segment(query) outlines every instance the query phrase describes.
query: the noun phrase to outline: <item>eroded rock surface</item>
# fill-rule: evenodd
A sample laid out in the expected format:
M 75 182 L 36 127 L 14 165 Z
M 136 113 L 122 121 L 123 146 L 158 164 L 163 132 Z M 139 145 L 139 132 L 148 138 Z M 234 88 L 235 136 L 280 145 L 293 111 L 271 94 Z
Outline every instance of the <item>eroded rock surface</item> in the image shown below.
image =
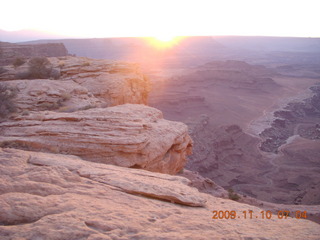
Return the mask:
M 89 92 L 88 89 L 72 81 L 61 81 L 46 79 L 41 79 L 37 80 L 15 80 L 5 82 L 13 88 L 18 90 L 14 102 L 18 112 L 25 114 L 27 114 L 31 111 L 35 111 L 52 110 L 64 112 L 70 112 L 83 109 L 102 106 L 104 102 L 98 99 Z
M 148 96 L 150 89 L 148 78 L 141 73 L 138 65 L 133 63 L 119 62 L 107 60 L 98 60 L 80 57 L 69 57 L 49 58 L 50 63 L 47 67 L 51 72 L 48 76 L 52 76 L 51 79 L 20 79 L 24 76 L 28 76 L 29 66 L 27 60 L 23 65 L 16 67 L 10 65 L 3 68 L 4 72 L 0 74 L 0 80 L 5 81 L 9 86 L 18 89 L 15 101 L 18 112 L 26 111 L 53 110 L 64 112 L 69 112 L 96 107 L 108 107 L 127 103 L 140 104 L 147 104 Z
M 139 65 L 134 63 L 123 62 L 107 60 L 99 60 L 86 58 L 72 57 L 59 58 L 55 58 L 51 60 L 54 66 L 61 67 L 61 74 L 63 79 L 67 80 L 71 80 L 86 88 L 96 97 L 105 102 L 106 102 L 107 106 L 113 106 L 127 103 L 146 104 L 148 99 L 148 94 L 150 90 L 149 81 L 140 71 Z
M 240 212 L 251 210 L 255 213 L 259 213 L 261 209 L 232 201 L 218 198 L 199 192 L 193 188 L 187 186 L 188 182 L 185 178 L 156 173 L 147 172 L 143 170 L 122 168 L 84 161 L 77 157 L 24 151 L 13 149 L 0 149 L 0 238 L 5 240 L 21 239 L 117 239 L 227 239 L 318 239 L 320 232 L 319 224 L 296 218 L 280 219 L 274 216 L 270 219 L 253 218 L 249 219 L 238 218 L 234 219 L 212 219 L 214 210 L 228 211 L 233 210 L 237 212 L 240 217 Z M 184 205 L 202 206 L 204 207 L 192 207 Z
M 182 123 L 164 120 L 161 111 L 144 105 L 126 104 L 108 108 L 97 108 L 69 113 L 59 113 L 46 111 L 42 112 L 34 112 L 27 116 L 17 117 L 11 121 L 0 123 L 0 130 L 1 133 L 0 140 L 2 146 L 6 146 L 31 150 L 77 155 L 89 161 L 118 165 L 118 166 L 138 168 L 159 172 L 174 174 L 181 170 L 184 166 L 186 161 L 186 156 L 191 153 L 192 141 L 188 133 L 188 129 L 186 125 Z
M 149 172 L 150 171 L 143 171 L 135 169 L 129 169 L 116 166 L 96 163 L 86 162 L 78 158 L 70 156 L 52 155 L 40 153 L 31 155 L 28 162 L 29 163 L 34 165 L 64 167 L 72 172 L 77 172 L 79 176 L 91 179 L 97 182 L 112 186 L 124 192 L 134 194 L 139 194 L 144 196 L 173 202 L 191 206 L 204 206 L 205 200 L 198 195 L 198 191 L 197 190 L 186 185 L 190 182 L 186 179 L 181 177 Z

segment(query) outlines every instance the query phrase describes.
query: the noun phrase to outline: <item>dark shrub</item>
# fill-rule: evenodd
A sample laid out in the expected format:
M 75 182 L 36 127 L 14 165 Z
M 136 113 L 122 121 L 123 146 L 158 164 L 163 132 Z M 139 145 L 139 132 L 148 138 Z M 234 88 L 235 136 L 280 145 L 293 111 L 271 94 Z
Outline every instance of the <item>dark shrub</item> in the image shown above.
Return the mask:
M 13 88 L 11 88 L 4 84 L 0 84 L 0 118 L 5 118 L 11 113 L 15 112 L 16 108 L 14 102 L 13 103 L 13 98 L 16 96 L 17 90 Z
M 0 74 L 7 72 L 8 70 L 3 67 L 0 67 Z
M 22 71 L 24 72 L 19 72 L 15 74 L 15 79 L 29 79 L 30 73 L 29 71 Z
M 29 64 L 29 74 L 28 78 L 31 79 L 43 79 L 48 78 L 50 77 L 51 69 L 51 65 L 48 59 L 44 57 L 35 57 L 30 60 L 28 64 Z
M 236 193 L 232 190 L 234 189 L 228 189 L 228 195 L 229 199 L 236 201 L 240 200 L 240 196 Z
M 14 67 L 17 67 L 23 65 L 26 61 L 22 58 L 17 58 L 15 59 L 14 59 L 12 64 L 13 64 Z
M 15 78 L 18 79 L 46 79 L 48 78 L 59 79 L 61 75 L 60 69 L 54 68 L 52 68 L 52 66 L 49 60 L 45 57 L 34 57 L 28 62 L 29 68 L 25 71 L 20 72 L 16 73 Z
M 54 79 L 59 79 L 61 75 L 61 73 L 60 69 L 57 69 L 53 68 L 50 74 L 50 77 Z

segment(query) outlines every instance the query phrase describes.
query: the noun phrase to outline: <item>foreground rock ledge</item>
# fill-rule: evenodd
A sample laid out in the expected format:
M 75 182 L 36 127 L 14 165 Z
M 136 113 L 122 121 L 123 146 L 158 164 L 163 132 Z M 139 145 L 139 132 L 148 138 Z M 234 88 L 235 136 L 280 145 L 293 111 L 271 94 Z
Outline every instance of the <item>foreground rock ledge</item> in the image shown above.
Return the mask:
M 150 172 L 137 169 L 130 169 L 83 161 L 79 157 L 54 154 L 30 152 L 13 149 L 0 149 L 0 240 L 21 239 L 79 240 L 77 239 L 102 240 L 120 239 L 125 240 L 174 239 L 178 240 L 191 239 L 207 240 L 220 239 L 319 239 L 320 229 L 318 224 L 300 219 L 279 219 L 275 216 L 271 219 L 212 219 L 212 211 L 216 210 L 227 211 L 233 210 L 240 214 L 243 211 L 251 210 L 255 213 L 260 213 L 261 209 L 229 200 L 217 198 L 209 195 L 200 193 L 196 190 L 187 186 L 188 182 L 185 178 Z M 190 207 L 169 202 L 178 199 L 183 202 L 196 203 L 201 203 L 204 207 Z M 150 193 L 159 197 L 162 201 L 150 197 Z
M 186 160 L 186 156 L 191 153 L 192 141 L 188 134 L 188 130 L 186 125 L 182 123 L 165 120 L 159 110 L 143 105 L 127 104 L 108 108 L 98 108 L 70 113 L 42 112 L 38 112 L 32 113 L 28 116 L 17 117 L 13 121 L 0 123 L 0 130 L 1 134 L 0 141 L 1 146 L 6 147 L 10 147 L 36 151 L 76 155 L 86 160 L 96 162 L 143 169 L 158 172 L 173 174 L 177 173 L 184 167 Z
M 117 190 L 133 194 L 137 194 L 153 198 L 159 199 L 190 206 L 204 206 L 205 200 L 199 196 L 199 193 L 197 189 L 189 187 L 190 181 L 185 178 L 176 176 L 166 175 L 158 173 L 153 173 L 143 170 L 131 169 L 110 165 L 95 163 L 84 161 L 79 158 L 66 155 L 36 153 L 30 155 L 28 163 L 40 166 L 61 166 L 72 172 L 76 172 L 79 176 L 93 180 L 100 183 L 106 184 L 113 187 Z

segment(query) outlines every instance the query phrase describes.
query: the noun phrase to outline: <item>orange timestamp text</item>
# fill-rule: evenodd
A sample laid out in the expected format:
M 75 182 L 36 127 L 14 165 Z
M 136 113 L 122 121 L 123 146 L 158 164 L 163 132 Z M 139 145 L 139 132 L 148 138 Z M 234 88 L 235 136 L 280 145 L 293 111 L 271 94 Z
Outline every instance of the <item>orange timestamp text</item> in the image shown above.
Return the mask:
M 240 211 L 230 210 L 232 211 L 226 210 L 216 210 L 212 211 L 213 214 L 212 219 L 270 219 L 274 218 L 279 219 L 286 219 L 289 217 L 299 219 L 307 219 L 307 212 L 305 211 L 298 211 L 280 210 L 273 213 L 272 211 L 268 210 L 267 211 L 263 210 L 258 212 L 255 212 L 251 210 Z

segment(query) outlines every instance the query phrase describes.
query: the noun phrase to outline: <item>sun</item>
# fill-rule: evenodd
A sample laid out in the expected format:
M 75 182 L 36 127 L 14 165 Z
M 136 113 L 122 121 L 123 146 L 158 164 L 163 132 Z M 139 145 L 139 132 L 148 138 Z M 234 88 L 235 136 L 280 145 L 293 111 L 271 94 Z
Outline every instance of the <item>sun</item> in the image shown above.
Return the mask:
M 155 48 L 160 49 L 169 49 L 175 46 L 182 38 L 182 37 L 175 36 L 171 35 L 161 34 L 163 35 L 157 35 L 150 38 L 149 39 L 149 43 L 155 47 Z
M 164 42 L 168 42 L 173 41 L 176 37 L 177 36 L 167 35 L 158 35 L 160 36 L 155 36 L 154 38 L 159 41 Z

